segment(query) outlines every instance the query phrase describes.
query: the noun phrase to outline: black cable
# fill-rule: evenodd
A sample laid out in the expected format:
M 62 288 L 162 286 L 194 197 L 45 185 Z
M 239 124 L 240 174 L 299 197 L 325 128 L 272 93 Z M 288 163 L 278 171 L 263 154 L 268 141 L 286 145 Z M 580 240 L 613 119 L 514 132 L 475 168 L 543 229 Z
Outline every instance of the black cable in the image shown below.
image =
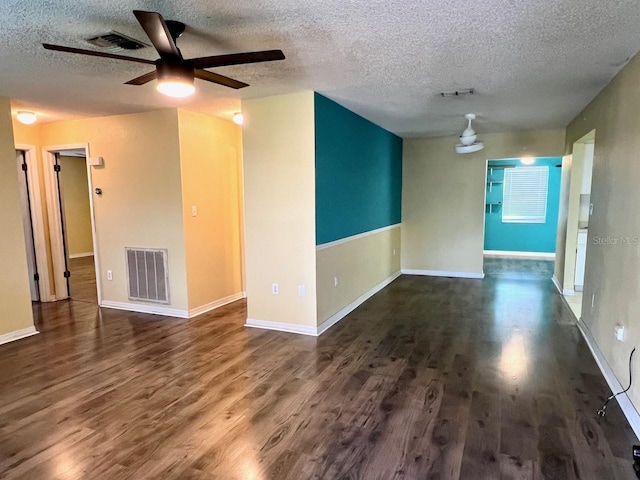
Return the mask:
M 608 397 L 601 409 L 597 411 L 597 416 L 604 417 L 606 413 L 606 407 L 609 402 L 617 396 L 627 392 L 631 388 L 632 382 L 632 359 L 636 348 L 634 347 L 630 354 L 629 361 L 629 384 L 627 388 L 623 390 Z

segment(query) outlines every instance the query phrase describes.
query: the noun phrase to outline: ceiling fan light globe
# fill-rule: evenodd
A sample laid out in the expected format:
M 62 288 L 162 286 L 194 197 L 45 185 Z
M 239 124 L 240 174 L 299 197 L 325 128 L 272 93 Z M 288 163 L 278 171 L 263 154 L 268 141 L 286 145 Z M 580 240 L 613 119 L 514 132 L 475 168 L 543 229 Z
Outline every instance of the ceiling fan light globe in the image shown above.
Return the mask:
M 473 134 L 471 135 L 464 135 L 460 136 L 460 143 L 464 145 L 472 145 L 477 139 L 477 135 Z
M 161 93 L 168 96 L 175 98 L 183 98 L 192 95 L 195 91 L 195 86 L 191 83 L 186 82 L 177 80 L 160 80 L 157 84 L 156 89 Z

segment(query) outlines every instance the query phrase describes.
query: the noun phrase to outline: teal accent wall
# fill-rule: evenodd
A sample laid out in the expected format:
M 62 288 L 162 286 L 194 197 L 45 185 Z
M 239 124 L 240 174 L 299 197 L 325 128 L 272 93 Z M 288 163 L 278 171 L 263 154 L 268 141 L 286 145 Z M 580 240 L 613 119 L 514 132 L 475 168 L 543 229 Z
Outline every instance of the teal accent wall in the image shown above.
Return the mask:
M 488 206 L 485 213 L 485 235 L 484 250 L 492 250 L 555 253 L 556 237 L 558 218 L 561 176 L 561 168 L 555 167 L 563 162 L 561 157 L 536 158 L 534 166 L 549 166 L 549 177 L 546 220 L 545 224 L 502 223 L 502 207 L 493 207 L 493 213 L 489 213 Z M 502 202 L 503 196 L 503 183 L 497 183 L 492 185 L 491 192 L 487 183 L 486 203 Z M 488 162 L 489 168 L 493 166 L 515 165 L 525 168 L 517 158 L 507 160 L 492 160 Z M 504 170 L 494 170 L 493 179 L 499 181 L 504 180 Z M 487 181 L 491 177 L 488 172 Z
M 402 139 L 323 96 L 315 93 L 315 103 L 316 241 L 318 245 L 399 223 L 401 218 L 402 160 Z

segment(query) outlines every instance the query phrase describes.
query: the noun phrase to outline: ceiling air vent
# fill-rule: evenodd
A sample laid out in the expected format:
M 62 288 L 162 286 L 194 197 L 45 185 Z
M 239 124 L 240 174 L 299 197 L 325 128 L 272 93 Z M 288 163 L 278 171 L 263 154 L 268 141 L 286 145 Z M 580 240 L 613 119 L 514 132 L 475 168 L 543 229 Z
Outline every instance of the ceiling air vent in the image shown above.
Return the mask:
M 105 34 L 86 39 L 90 43 L 98 47 L 106 49 L 111 52 L 117 52 L 127 50 L 138 50 L 146 47 L 149 45 L 115 31 L 112 31 Z

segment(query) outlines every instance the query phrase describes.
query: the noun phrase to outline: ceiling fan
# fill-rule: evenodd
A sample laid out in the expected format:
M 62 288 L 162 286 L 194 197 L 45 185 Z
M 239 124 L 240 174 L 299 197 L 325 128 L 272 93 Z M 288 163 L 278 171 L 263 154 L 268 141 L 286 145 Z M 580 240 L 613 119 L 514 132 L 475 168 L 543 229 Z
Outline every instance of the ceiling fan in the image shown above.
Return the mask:
M 125 83 L 131 85 L 143 85 L 153 80 L 158 79 L 157 90 L 172 97 L 186 97 L 195 91 L 194 78 L 204 80 L 235 89 L 247 87 L 246 83 L 215 73 L 205 70 L 207 68 L 272 61 L 286 59 L 281 50 L 274 50 L 218 55 L 188 59 L 184 59 L 176 44 L 176 40 L 182 35 L 186 27 L 184 23 L 170 20 L 165 21 L 161 14 L 154 12 L 134 10 L 133 13 L 161 58 L 154 61 L 109 53 L 42 43 L 45 49 L 128 61 L 146 64 L 155 65 L 155 70 L 131 80 Z

